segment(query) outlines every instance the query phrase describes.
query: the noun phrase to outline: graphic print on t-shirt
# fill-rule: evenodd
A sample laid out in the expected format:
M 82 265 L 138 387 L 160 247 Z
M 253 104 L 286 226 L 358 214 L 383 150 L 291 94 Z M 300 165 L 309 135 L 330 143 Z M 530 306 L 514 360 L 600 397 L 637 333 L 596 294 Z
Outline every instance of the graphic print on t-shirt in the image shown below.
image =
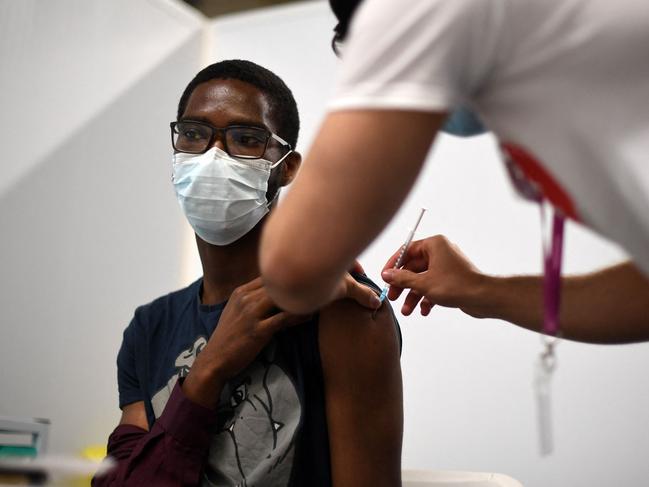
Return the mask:
M 209 486 L 236 486 L 247 487 L 255 485 L 283 486 L 289 484 L 295 451 L 295 436 L 301 421 L 302 407 L 295 385 L 282 366 L 275 342 L 271 342 L 250 366 L 228 383 L 222 392 L 217 412 L 218 424 L 211 443 L 202 485 Z M 168 383 L 153 396 L 152 402 L 156 418 L 160 416 L 178 378 L 186 376 L 196 357 L 203 349 L 207 342 L 204 337 L 199 337 L 190 348 L 182 351 L 175 361 L 176 373 L 169 379 Z
M 155 417 L 159 418 L 163 411 L 174 387 L 179 377 L 182 378 L 186 377 L 197 356 L 203 349 L 207 343 L 207 339 L 203 336 L 199 336 L 190 348 L 181 352 L 176 359 L 174 365 L 176 370 L 165 386 L 153 395 L 151 402 Z
M 224 390 L 218 410 L 219 426 L 211 444 L 206 477 L 210 485 L 218 486 L 227 485 L 247 486 L 258 485 L 278 486 L 288 485 L 293 464 L 295 435 L 301 420 L 301 404 L 294 384 L 278 362 L 274 342 L 262 352 L 255 362 L 234 380 L 230 382 L 230 390 Z

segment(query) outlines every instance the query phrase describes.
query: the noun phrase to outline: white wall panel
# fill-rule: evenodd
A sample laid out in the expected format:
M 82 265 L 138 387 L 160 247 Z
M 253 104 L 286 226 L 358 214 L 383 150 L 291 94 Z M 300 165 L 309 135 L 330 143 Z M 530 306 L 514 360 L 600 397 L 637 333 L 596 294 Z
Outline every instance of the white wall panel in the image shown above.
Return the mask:
M 52 422 L 51 451 L 73 454 L 88 444 L 104 444 L 119 418 L 115 361 L 123 330 L 133 315 L 135 307 L 178 287 L 181 274 L 181 236 L 186 225 L 177 207 L 171 184 L 171 153 L 168 122 L 174 119 L 178 97 L 200 65 L 202 20 L 166 1 L 80 1 L 52 2 L 0 2 L 0 77 L 1 81 L 0 142 L 5 151 L 0 194 L 0 268 L 2 272 L 0 299 L 0 386 L 0 415 L 49 417 Z
M 82 128 L 85 123 L 108 105 L 164 59 L 164 55 L 195 35 L 201 23 L 200 18 L 190 9 L 168 0 L 114 0 L 108 1 L 66 0 L 50 2 L 5 0 L 0 2 L 0 97 L 3 150 L 3 176 L 0 180 L 0 193 L 37 164 L 73 132 Z M 200 58 L 199 44 L 185 53 Z

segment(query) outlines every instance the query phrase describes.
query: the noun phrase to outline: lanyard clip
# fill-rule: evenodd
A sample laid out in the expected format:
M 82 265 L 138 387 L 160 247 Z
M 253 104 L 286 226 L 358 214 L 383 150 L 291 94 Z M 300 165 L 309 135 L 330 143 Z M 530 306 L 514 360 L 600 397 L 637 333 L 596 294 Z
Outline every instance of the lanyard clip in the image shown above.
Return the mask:
M 544 371 L 548 375 L 553 373 L 556 367 L 557 362 L 556 358 L 555 349 L 559 341 L 559 338 L 553 337 L 542 336 L 542 341 L 544 348 L 540 356 L 540 364 Z

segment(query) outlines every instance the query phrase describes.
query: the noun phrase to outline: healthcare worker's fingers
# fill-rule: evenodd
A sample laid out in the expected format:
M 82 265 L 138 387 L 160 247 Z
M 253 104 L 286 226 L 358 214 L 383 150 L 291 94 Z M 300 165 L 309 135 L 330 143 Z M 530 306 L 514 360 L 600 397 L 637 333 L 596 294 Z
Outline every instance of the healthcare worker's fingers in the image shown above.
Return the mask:
M 401 259 L 400 266 L 401 267 L 405 266 L 408 262 L 416 258 L 421 258 L 423 254 L 424 246 L 421 244 L 425 241 L 420 240 L 411 242 L 411 243 Z M 400 256 L 402 251 L 402 246 L 396 250 L 396 251 L 388 260 L 384 266 L 383 270 L 394 268 Z
M 413 312 L 420 300 L 422 300 L 422 296 L 415 291 L 411 290 L 407 295 L 401 310 L 402 314 L 406 316 L 410 315 Z
M 390 285 L 388 289 L 387 297 L 390 301 L 394 301 L 400 297 L 404 289 L 395 285 Z M 384 280 L 387 284 L 388 282 L 384 277 Z
M 420 273 L 426 271 L 428 266 L 425 260 L 420 258 L 415 259 L 411 260 L 404 266 L 400 269 L 406 270 L 411 272 Z M 389 288 L 388 294 L 388 298 L 393 301 L 395 300 L 400 296 L 404 289 L 393 283 Z
M 401 259 L 399 263 L 399 267 L 410 271 L 419 273 L 427 270 L 428 266 L 428 256 L 426 240 L 419 240 L 411 243 Z M 401 254 L 401 247 L 389 258 L 382 271 L 386 271 L 394 268 Z M 393 283 L 389 290 L 388 297 L 391 300 L 395 300 L 401 295 L 403 288 Z
M 387 269 L 382 272 L 382 277 L 386 283 L 390 284 L 390 290 L 399 290 L 398 294 L 400 294 L 402 289 L 411 289 L 421 296 L 426 296 L 425 289 L 421 286 L 425 284 L 425 279 L 423 279 L 421 274 L 405 269 Z M 398 298 L 398 295 L 394 297 L 390 297 L 391 300 Z M 392 292 L 393 296 L 396 292 Z
M 393 253 L 384 266 L 385 267 L 381 270 L 383 271 L 394 268 L 397 261 L 401 252 L 401 248 L 400 248 L 394 253 Z M 406 257 L 405 253 L 404 255 L 404 259 Z
M 421 302 L 420 303 L 420 311 L 422 316 L 428 316 L 431 310 L 434 305 L 428 298 L 423 298 Z
M 421 309 L 423 314 L 428 314 L 434 305 L 460 308 L 466 311 L 470 308 L 484 280 L 484 276 L 467 258 L 458 247 L 443 236 L 438 235 L 416 242 L 413 250 L 414 254 L 409 259 L 402 269 L 386 269 L 382 274 L 383 279 L 390 285 L 390 291 L 387 296 L 392 300 L 396 299 L 405 289 L 410 289 L 415 295 L 427 298 L 427 303 L 422 303 Z M 409 296 L 404 303 L 404 314 L 412 312 L 419 301 L 415 296 Z

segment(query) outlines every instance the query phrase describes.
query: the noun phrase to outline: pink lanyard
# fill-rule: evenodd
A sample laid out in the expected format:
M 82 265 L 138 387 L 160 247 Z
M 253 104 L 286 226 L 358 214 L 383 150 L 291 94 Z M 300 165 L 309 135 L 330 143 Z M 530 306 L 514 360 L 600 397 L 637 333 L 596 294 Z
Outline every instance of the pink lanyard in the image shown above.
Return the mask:
M 538 203 L 541 211 L 541 218 L 544 271 L 544 318 L 542 331 L 549 336 L 558 336 L 559 329 L 560 278 L 565 218 L 561 212 L 555 210 L 553 216 L 551 234 L 549 234 L 545 212 L 546 200 L 539 186 L 528 179 L 516 162 L 514 154 L 525 154 L 521 149 L 511 145 L 502 144 L 505 165 L 511 181 L 517 192 L 524 199 Z M 526 153 L 524 157 L 530 158 Z
M 549 232 L 548 223 L 545 217 L 545 207 L 543 201 L 540 201 L 543 248 L 544 274 L 543 289 L 543 316 L 542 339 L 544 347 L 535 368 L 535 378 L 534 383 L 536 396 L 538 419 L 539 445 L 541 456 L 547 456 L 553 452 L 553 435 L 551 405 L 551 381 L 556 365 L 555 347 L 560 334 L 559 311 L 560 307 L 561 273 L 562 255 L 565 217 L 555 209 L 553 214 L 551 234 Z
M 543 294 L 544 296 L 544 310 L 543 331 L 546 335 L 556 337 L 559 332 L 559 315 L 561 283 L 561 272 L 565 217 L 555 210 L 553 215 L 551 239 L 548 243 L 545 237 L 546 231 L 546 224 L 543 206 L 541 206 L 541 210 L 542 232 L 544 233 L 543 244 L 544 276 Z
M 540 453 L 544 456 L 553 452 L 553 443 L 551 409 L 551 381 L 556 365 L 555 348 L 560 332 L 559 312 L 560 308 L 561 272 L 565 218 L 562 212 L 554 209 L 551 230 L 546 214 L 547 203 L 538 184 L 529 180 L 515 161 L 527 163 L 529 169 L 532 159 L 523 149 L 509 144 L 502 144 L 504 159 L 511 180 L 518 193 L 525 199 L 536 202 L 540 205 L 544 272 L 543 287 L 543 319 L 542 332 L 543 350 L 536 365 L 534 382 L 537 405 Z

